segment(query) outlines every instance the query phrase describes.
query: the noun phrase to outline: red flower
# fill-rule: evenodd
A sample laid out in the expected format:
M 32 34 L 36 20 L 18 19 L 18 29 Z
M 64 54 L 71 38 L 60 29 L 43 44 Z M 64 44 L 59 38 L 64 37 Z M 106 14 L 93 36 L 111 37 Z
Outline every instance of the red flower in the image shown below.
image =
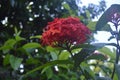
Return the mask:
M 85 43 L 87 39 L 87 35 L 89 35 L 91 33 L 89 29 L 83 24 L 82 24 L 78 18 L 69 17 L 67 18 L 63 18 L 57 19 L 59 18 L 54 19 L 54 21 L 48 23 L 47 27 L 43 30 L 45 30 L 43 34 L 42 35 L 42 39 L 41 37 L 42 43 L 43 45 L 47 45 L 56 46 L 58 44 L 71 43 L 72 45 L 75 41 L 76 44 L 80 44 Z

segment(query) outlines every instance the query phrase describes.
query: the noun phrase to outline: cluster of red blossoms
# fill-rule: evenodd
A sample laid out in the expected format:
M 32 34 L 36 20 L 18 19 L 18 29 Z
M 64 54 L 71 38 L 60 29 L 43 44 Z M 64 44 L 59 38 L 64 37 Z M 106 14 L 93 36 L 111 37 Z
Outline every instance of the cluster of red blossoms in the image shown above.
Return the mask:
M 82 24 L 78 18 L 70 17 L 67 18 L 55 18 L 54 21 L 50 22 L 48 22 L 48 24 L 44 30 L 43 34 L 42 35 L 41 42 L 42 40 L 42 45 L 46 45 L 55 46 L 58 44 L 63 44 L 67 42 L 68 43 L 74 44 L 72 43 L 80 44 L 85 43 L 87 39 L 87 36 L 91 33 L 89 29 L 83 24 Z

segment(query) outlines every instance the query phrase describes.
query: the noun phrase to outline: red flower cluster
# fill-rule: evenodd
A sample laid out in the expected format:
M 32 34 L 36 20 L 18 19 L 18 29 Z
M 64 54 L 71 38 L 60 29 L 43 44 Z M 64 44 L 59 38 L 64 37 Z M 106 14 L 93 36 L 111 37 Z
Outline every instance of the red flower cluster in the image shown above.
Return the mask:
M 87 35 L 89 35 L 91 33 L 89 29 L 83 24 L 82 24 L 78 18 L 69 17 L 67 18 L 63 18 L 57 19 L 59 18 L 54 19 L 54 21 L 48 23 L 47 27 L 43 30 L 45 30 L 43 34 L 42 33 L 42 38 L 41 38 L 43 46 L 44 45 L 48 45 L 55 46 L 57 44 L 63 44 L 67 42 L 68 43 L 74 44 L 73 43 L 75 42 L 76 44 L 80 44 L 85 42 L 87 39 Z

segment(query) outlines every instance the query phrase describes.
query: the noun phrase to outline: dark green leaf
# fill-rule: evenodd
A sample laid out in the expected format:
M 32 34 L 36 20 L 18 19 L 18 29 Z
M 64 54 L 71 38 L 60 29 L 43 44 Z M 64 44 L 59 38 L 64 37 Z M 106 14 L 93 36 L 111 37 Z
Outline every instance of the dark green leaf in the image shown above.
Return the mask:
M 34 72 L 42 69 L 49 66 L 54 66 L 58 64 L 73 64 L 71 61 L 67 60 L 54 60 L 56 61 L 51 61 L 45 64 L 34 69 L 26 73 L 24 76 L 26 76 Z
M 79 44 L 81 45 L 76 45 L 71 48 L 73 51 L 73 49 L 84 48 L 94 48 L 94 46 L 89 44 Z
M 100 18 L 96 25 L 96 31 L 101 30 L 105 27 L 105 26 L 111 19 L 111 17 L 114 13 L 119 12 L 120 12 L 120 5 L 116 4 L 113 4 L 111 7 L 106 10 Z
M 90 45 L 93 45 L 95 49 L 99 49 L 105 46 L 107 44 L 105 43 L 94 43 Z
M 105 55 L 101 54 L 93 54 L 87 58 L 85 59 L 88 60 L 93 59 L 100 60 L 104 60 L 102 61 L 107 60 L 107 57 Z
M 9 60 L 10 56 L 11 55 L 7 54 L 4 59 L 3 62 L 4 67 L 5 66 L 9 64 L 10 63 Z
M 92 54 L 90 53 L 93 53 L 95 49 L 91 49 L 85 48 L 87 49 L 82 49 L 79 53 L 75 54 L 73 58 L 74 58 L 75 62 L 74 66 L 75 64 L 75 67 L 78 67 L 81 63 L 82 62 L 89 56 Z
M 74 55 L 75 65 L 75 67 L 78 67 L 81 63 L 82 62 L 87 58 L 96 50 L 101 48 L 105 46 L 105 43 L 95 43 L 90 45 L 92 46 L 88 48 L 83 48 L 81 51 Z
M 30 58 L 26 60 L 26 64 L 30 65 L 28 64 L 35 64 L 33 65 L 38 64 L 39 64 L 40 61 L 38 59 L 32 58 Z
M 50 79 L 51 79 L 53 75 L 53 72 L 51 68 L 47 68 L 46 73 L 46 74 L 49 80 Z
M 119 46 L 115 43 L 108 43 L 105 45 L 110 46 L 118 47 Z

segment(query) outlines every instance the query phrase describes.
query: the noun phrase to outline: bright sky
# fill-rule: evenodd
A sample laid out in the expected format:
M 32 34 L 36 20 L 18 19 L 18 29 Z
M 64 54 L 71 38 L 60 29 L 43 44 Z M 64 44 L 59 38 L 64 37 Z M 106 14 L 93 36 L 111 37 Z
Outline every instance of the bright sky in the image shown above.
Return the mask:
M 98 32 L 97 36 L 96 34 L 95 37 L 98 41 L 96 42 L 108 42 L 108 40 L 111 34 L 108 32 L 103 32 L 105 31 L 101 32 Z M 99 1 L 101 0 L 81 0 L 83 6 L 84 5 L 88 5 L 89 3 L 98 4 L 99 4 Z M 108 8 L 113 4 L 120 4 L 120 0 L 105 0 L 106 2 L 107 8 Z M 115 42 L 115 40 L 111 40 L 110 42 Z
M 83 6 L 84 5 L 88 5 L 89 3 L 98 4 L 99 4 L 99 1 L 101 0 L 81 0 Z M 120 4 L 120 0 L 105 0 L 106 2 L 107 7 L 109 7 L 113 4 Z

